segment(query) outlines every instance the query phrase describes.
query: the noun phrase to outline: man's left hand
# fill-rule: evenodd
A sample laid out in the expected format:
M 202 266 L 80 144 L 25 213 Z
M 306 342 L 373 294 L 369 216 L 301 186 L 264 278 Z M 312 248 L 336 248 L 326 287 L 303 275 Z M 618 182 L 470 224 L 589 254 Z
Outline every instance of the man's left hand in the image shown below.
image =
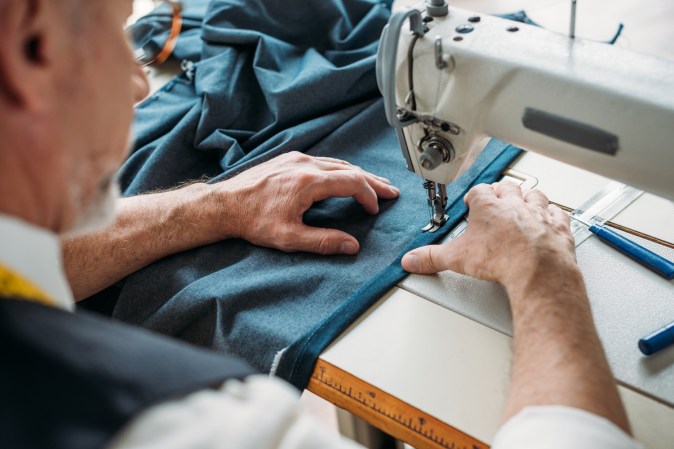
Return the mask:
M 375 175 L 345 161 L 326 157 L 314 157 L 292 151 L 252 168 L 219 184 L 224 193 L 223 199 L 229 206 L 222 223 L 229 231 L 227 236 L 242 238 L 256 245 L 279 249 L 286 252 L 303 251 L 325 254 L 356 254 L 359 250 L 359 242 L 352 236 L 339 230 L 307 226 L 303 221 L 303 215 L 314 203 L 330 197 L 353 197 L 368 213 L 375 214 L 379 212 L 378 199 L 393 199 L 398 197 L 400 191 L 386 179 Z

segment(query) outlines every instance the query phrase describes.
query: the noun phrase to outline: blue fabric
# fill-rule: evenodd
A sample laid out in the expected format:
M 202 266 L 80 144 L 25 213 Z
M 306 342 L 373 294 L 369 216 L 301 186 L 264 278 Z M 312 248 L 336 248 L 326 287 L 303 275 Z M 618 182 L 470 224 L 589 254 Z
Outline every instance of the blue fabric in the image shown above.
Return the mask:
M 463 197 L 472 186 L 479 183 L 490 183 L 500 178 L 501 172 L 521 153 L 520 149 L 496 140 L 492 140 L 469 170 L 448 187 L 448 222 L 435 233 L 420 233 L 385 267 L 357 290 L 329 315 L 322 320 L 306 335 L 296 341 L 285 351 L 277 369 L 277 375 L 286 379 L 299 388 L 303 388 L 307 385 L 315 362 L 321 352 L 353 322 L 396 284 L 408 274 L 402 269 L 401 262 L 402 256 L 410 250 L 426 245 L 436 243 L 446 236 L 449 231 L 456 226 L 467 212 Z
M 221 181 L 274 156 L 294 150 L 313 155 L 339 157 L 392 180 L 402 191 L 400 199 L 380 202 L 380 214 L 369 216 L 353 199 L 330 199 L 317 204 L 304 215 L 306 224 L 343 230 L 357 237 L 362 247 L 358 256 L 322 256 L 305 253 L 288 254 L 234 239 L 167 257 L 128 277 L 120 286 L 121 291 L 113 316 L 197 344 L 238 354 L 259 370 L 269 371 L 276 352 L 288 347 L 277 372 L 300 388 L 304 387 L 319 350 L 402 276 L 398 258 L 407 249 L 444 236 L 449 226 L 435 234 L 419 234 L 429 216 L 421 178 L 407 171 L 393 131 L 386 123 L 375 77 L 375 55 L 379 37 L 390 11 L 380 3 L 364 0 L 305 0 L 293 6 L 286 1 L 232 0 L 210 2 L 202 22 L 202 41 L 182 42 L 184 54 L 197 54 L 194 77 L 179 76 L 137 108 L 134 151 L 119 173 L 125 196 L 175 186 L 188 180 L 209 177 L 211 182 Z M 492 182 L 520 150 L 494 140 L 462 181 L 450 187 L 451 198 L 457 202 L 450 211 L 453 221 L 463 216 L 462 195 L 474 181 Z
M 520 10 L 512 13 L 501 14 L 495 15 L 498 17 L 527 24 L 541 27 L 539 24 L 530 19 L 524 10 Z

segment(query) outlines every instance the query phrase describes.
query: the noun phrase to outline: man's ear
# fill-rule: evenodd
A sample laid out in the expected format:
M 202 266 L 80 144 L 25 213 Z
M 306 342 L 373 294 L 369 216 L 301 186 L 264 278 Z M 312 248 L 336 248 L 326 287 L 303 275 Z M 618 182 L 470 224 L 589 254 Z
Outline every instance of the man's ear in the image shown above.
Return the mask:
M 54 87 L 55 50 L 59 47 L 55 41 L 63 36 L 54 32 L 62 16 L 54 13 L 55 4 L 61 3 L 47 0 L 0 0 L 0 27 L 2 37 L 0 39 L 0 95 L 15 106 L 35 111 L 43 110 L 48 103 L 50 94 Z

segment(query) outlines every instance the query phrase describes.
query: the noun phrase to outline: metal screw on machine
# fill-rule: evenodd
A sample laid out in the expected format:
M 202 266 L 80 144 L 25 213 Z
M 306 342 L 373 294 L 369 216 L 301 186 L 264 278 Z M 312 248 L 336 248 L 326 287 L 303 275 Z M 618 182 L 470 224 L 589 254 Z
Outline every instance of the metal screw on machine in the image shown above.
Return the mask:
M 422 151 L 419 160 L 422 167 L 427 170 L 433 170 L 438 167 L 441 163 L 445 162 L 446 163 L 452 160 L 454 153 L 454 149 L 452 145 L 448 140 L 438 136 L 429 136 L 424 138 L 419 142 L 418 146 Z
M 448 15 L 448 4 L 446 0 L 426 0 L 426 14 L 433 17 L 440 17 Z
M 442 154 L 438 151 L 430 150 L 423 153 L 420 158 L 420 162 L 423 168 L 428 170 L 432 170 L 439 166 L 442 161 Z
M 474 30 L 474 26 L 469 24 L 463 24 L 459 25 L 455 28 L 456 32 L 462 34 L 466 34 L 471 32 Z

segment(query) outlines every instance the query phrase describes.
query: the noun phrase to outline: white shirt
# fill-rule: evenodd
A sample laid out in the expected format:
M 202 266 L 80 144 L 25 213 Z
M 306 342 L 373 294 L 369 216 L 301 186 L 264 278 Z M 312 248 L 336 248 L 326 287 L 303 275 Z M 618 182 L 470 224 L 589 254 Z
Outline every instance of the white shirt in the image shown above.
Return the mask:
M 116 437 L 107 449 L 307 449 L 314 448 L 337 449 L 354 449 L 360 446 L 331 432 L 317 423 L 300 408 L 298 392 L 280 379 L 255 374 L 244 381 L 230 380 L 224 383 L 219 390 L 204 390 L 148 408 L 132 420 Z M 637 449 L 642 447 L 611 422 L 585 411 L 566 407 L 527 407 L 503 426 L 494 438 L 493 449 L 584 449 Z M 32 282 L 55 300 L 58 306 L 66 310 L 74 310 L 73 297 L 62 268 L 59 238 L 52 233 L 7 216 L 0 214 L 0 262 Z
M 59 239 L 52 233 L 6 215 L 0 214 L 0 263 L 12 269 L 52 298 L 58 306 L 66 310 L 73 311 L 75 307 L 72 293 L 65 276 L 61 263 L 61 248 Z
M 562 406 L 537 406 L 525 408 L 503 425 L 493 440 L 492 449 L 624 449 L 639 449 L 643 446 L 635 441 L 614 424 L 606 419 L 585 411 L 574 408 Z

